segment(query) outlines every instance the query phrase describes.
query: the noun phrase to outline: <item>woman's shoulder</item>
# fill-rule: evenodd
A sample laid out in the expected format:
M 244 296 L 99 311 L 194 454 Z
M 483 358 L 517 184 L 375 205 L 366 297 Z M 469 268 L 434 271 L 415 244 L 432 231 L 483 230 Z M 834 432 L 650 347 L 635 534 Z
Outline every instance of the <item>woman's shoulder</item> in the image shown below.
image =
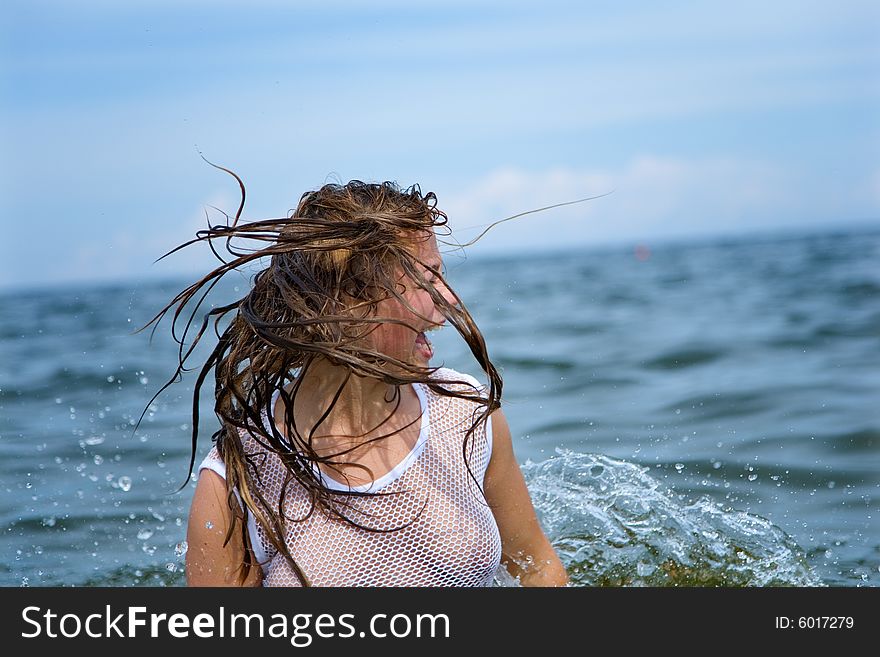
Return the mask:
M 248 457 L 249 462 L 253 461 L 255 457 L 259 457 L 259 461 L 263 463 L 272 458 L 278 458 L 276 453 L 265 446 L 265 437 L 258 437 L 251 431 L 241 428 L 234 429 L 238 435 L 242 450 Z M 197 473 L 206 468 L 212 470 L 223 478 L 226 479 L 226 465 L 216 442 L 212 446 L 198 466 Z
M 226 466 L 216 445 L 213 445 L 199 465 L 196 471 L 198 475 L 205 469 L 211 470 L 224 479 L 226 478 Z
M 472 392 L 475 388 L 477 392 L 482 391 L 486 388 L 486 385 L 473 376 L 467 373 L 460 372 L 451 368 L 441 367 L 431 374 L 430 380 L 438 383 L 444 388 L 448 390 Z

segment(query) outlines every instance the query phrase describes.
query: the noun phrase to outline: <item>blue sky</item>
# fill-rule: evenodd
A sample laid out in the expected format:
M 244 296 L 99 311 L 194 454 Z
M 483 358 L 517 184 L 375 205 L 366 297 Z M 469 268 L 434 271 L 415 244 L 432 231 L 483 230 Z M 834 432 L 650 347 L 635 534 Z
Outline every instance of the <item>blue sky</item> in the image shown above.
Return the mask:
M 607 243 L 644 243 L 715 235 L 880 222 L 880 6 L 875 2 L 522 2 L 252 2 L 128 2 L 7 2 L 0 20 L 0 149 L 2 220 L 0 287 L 197 273 L 211 262 L 203 250 L 153 264 L 153 260 L 203 227 L 206 205 L 232 210 L 238 204 L 235 181 L 205 164 L 198 153 L 239 173 L 248 186 L 248 219 L 285 215 L 304 191 L 332 179 L 395 180 L 435 191 L 462 243 L 491 220 L 539 206 L 614 191 L 602 199 L 501 224 L 469 253 L 508 253 Z

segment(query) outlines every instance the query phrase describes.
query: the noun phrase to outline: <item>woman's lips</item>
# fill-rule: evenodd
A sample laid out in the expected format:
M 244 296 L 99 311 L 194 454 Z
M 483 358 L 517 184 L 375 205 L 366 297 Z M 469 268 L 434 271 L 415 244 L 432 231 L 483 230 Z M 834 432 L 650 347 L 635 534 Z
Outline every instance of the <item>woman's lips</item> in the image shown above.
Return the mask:
M 418 350 L 429 360 L 433 355 L 433 347 L 430 341 L 424 332 L 420 332 L 417 337 L 415 342 Z

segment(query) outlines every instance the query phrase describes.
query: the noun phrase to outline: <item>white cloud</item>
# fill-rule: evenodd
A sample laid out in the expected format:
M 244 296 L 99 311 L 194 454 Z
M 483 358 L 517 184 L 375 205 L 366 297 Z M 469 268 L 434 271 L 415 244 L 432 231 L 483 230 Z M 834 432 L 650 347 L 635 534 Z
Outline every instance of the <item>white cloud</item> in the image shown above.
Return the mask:
M 214 206 L 232 214 L 238 204 L 238 200 L 221 193 L 215 195 L 201 207 L 191 213 L 171 230 L 155 231 L 141 231 L 134 228 L 125 227 L 105 233 L 103 239 L 77 243 L 71 250 L 69 259 L 56 263 L 54 268 L 47 268 L 40 274 L 48 281 L 59 279 L 70 281 L 104 279 L 128 279 L 146 276 L 162 278 L 183 275 L 195 276 L 205 274 L 219 264 L 206 243 L 193 244 L 158 262 L 156 260 L 179 245 L 196 237 L 197 231 L 206 228 L 205 210 L 209 214 L 212 224 L 224 223 L 225 219 L 221 213 L 208 207 Z M 222 253 L 222 243 L 214 245 Z
M 735 159 L 684 159 L 645 154 L 634 158 L 618 170 L 590 170 L 563 168 L 537 172 L 506 168 L 493 171 L 460 193 L 451 192 L 440 198 L 459 243 L 467 243 L 492 221 L 527 210 L 613 191 L 609 196 L 566 207 L 529 215 L 496 226 L 471 249 L 486 252 L 537 250 L 585 244 L 681 238 L 740 233 L 770 228 L 794 228 L 865 218 L 865 194 L 856 193 L 859 181 L 852 182 L 852 189 L 828 193 L 827 186 L 806 172 L 767 163 Z M 880 210 L 880 173 L 874 178 L 873 210 Z

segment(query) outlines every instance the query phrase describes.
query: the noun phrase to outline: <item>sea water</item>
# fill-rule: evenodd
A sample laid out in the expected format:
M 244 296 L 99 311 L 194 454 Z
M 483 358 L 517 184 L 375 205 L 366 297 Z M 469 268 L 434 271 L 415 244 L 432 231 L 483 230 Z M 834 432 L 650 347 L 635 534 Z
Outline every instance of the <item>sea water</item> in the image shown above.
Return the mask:
M 532 256 L 464 258 L 455 249 L 444 249 L 450 281 L 476 319 L 504 381 L 504 409 L 539 518 L 577 586 L 876 586 L 880 581 L 880 413 L 880 232 L 866 228 L 819 233 L 577 250 Z M 187 514 L 194 484 L 189 474 L 193 374 L 149 403 L 175 369 L 177 350 L 164 323 L 150 343 L 148 333 L 134 333 L 190 280 L 122 282 L 7 291 L 0 295 L 0 585 L 182 585 Z M 480 377 L 480 370 L 453 328 L 433 334 L 435 361 Z M 216 426 L 208 388 L 201 401 L 203 423 L 196 459 L 206 453 Z M 239 298 L 248 288 L 248 272 L 219 286 L 218 300 Z

